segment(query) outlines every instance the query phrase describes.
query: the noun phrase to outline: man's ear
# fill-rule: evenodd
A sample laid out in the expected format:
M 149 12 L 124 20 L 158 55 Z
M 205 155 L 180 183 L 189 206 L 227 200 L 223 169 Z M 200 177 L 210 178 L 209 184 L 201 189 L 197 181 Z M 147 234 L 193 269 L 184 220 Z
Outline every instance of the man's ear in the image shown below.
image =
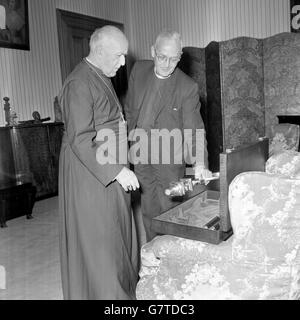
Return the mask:
M 96 54 L 101 57 L 103 53 L 103 50 L 101 46 L 99 44 L 96 48 Z
M 155 51 L 154 46 L 151 46 L 151 55 L 154 60 L 155 57 Z

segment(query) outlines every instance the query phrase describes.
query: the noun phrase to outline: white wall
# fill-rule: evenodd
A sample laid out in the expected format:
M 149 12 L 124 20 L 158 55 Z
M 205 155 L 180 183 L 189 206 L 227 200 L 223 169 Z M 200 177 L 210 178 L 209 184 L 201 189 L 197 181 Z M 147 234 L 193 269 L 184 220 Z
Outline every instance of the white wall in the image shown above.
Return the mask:
M 30 51 L 26 51 L 3 48 L 0 48 L 0 125 L 5 125 L 5 120 L 3 106 L 4 102 L 3 97 L 7 96 L 10 98 L 11 106 L 18 114 L 18 120 L 25 120 L 32 119 L 32 112 L 35 110 L 39 111 L 42 117 L 50 116 L 53 121 L 54 119 L 53 102 L 54 98 L 58 93 L 61 87 L 61 77 L 56 18 L 56 8 L 112 20 L 124 23 L 124 11 L 126 0 L 28 0 L 29 8 Z
M 11 100 L 12 109 L 16 110 L 20 120 L 32 119 L 32 111 L 36 110 L 40 111 L 42 117 L 52 116 L 52 110 L 49 112 L 53 97 L 58 88 L 60 81 L 59 57 L 57 52 L 58 46 L 55 18 L 55 0 L 39 1 L 41 0 L 29 0 L 29 5 L 30 51 L 25 51 L 12 49 L 0 48 L 0 92 L 1 106 L 3 106 L 3 97 L 8 96 Z M 1 107 L 0 118 L 0 122 L 4 124 L 4 111 Z
M 164 28 L 170 28 L 178 31 L 182 34 L 184 46 L 195 46 L 204 47 L 212 40 L 219 41 L 226 40 L 240 36 L 247 36 L 261 38 L 267 37 L 282 32 L 289 31 L 289 0 L 131 0 L 131 20 L 134 26 L 132 35 L 134 40 L 133 45 L 137 58 L 143 58 L 150 57 L 150 47 L 154 40 L 157 33 Z
M 220 41 L 239 36 L 248 36 L 262 38 L 281 32 L 289 31 L 289 0 L 28 0 L 29 4 L 30 38 L 30 51 L 25 51 L 0 48 L 0 125 L 4 125 L 3 97 L 10 96 L 12 108 L 19 114 L 19 120 L 26 120 L 31 119 L 32 111 L 36 110 L 40 112 L 42 117 L 50 116 L 54 120 L 53 101 L 61 86 L 61 80 L 56 19 L 56 8 L 75 12 L 124 23 L 126 33 L 130 41 L 130 49 L 136 58 L 150 58 L 150 47 L 159 31 L 164 28 L 172 28 L 177 30 L 182 34 L 184 45 L 204 47 L 212 40 Z

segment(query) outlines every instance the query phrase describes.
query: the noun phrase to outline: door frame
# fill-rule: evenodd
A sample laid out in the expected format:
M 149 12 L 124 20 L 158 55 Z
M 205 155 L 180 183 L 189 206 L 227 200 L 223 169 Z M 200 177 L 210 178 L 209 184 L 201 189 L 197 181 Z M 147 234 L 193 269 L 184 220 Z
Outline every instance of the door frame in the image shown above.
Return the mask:
M 68 28 L 73 28 L 80 27 L 80 29 L 88 30 L 96 30 L 95 25 L 98 28 L 108 24 L 113 25 L 124 31 L 124 24 L 116 22 L 85 15 L 77 13 L 67 11 L 59 9 L 56 9 L 57 21 L 57 25 L 59 45 L 59 49 L 61 72 L 62 84 L 68 75 L 71 68 L 70 65 L 70 60 L 69 58 L 70 54 L 69 50 L 72 48 L 72 44 L 70 44 L 70 40 L 68 36 Z

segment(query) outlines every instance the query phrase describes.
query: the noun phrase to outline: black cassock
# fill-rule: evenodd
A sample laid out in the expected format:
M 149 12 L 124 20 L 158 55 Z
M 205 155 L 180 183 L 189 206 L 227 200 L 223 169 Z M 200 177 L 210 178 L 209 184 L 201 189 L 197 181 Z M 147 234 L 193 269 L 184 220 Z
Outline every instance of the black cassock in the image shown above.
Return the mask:
M 136 236 L 130 204 L 130 194 L 126 193 L 118 182 L 112 182 L 125 164 L 106 164 L 102 165 L 97 162 L 96 155 L 99 145 L 97 139 L 97 133 L 104 128 L 112 130 L 119 137 L 120 112 L 110 80 L 103 75 L 100 70 L 83 60 L 69 76 L 65 82 L 59 98 L 62 109 L 65 128 L 60 157 L 59 176 L 60 245 L 61 265 L 64 299 L 134 299 L 137 279 L 137 247 Z

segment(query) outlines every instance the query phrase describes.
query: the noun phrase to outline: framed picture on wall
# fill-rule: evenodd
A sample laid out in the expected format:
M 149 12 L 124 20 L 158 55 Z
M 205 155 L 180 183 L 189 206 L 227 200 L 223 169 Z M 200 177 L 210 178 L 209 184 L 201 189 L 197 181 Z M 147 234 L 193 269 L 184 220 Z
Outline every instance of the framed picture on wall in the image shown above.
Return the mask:
M 30 50 L 29 41 L 29 35 L 28 12 L 28 0 L 0 0 L 0 47 L 24 50 Z

